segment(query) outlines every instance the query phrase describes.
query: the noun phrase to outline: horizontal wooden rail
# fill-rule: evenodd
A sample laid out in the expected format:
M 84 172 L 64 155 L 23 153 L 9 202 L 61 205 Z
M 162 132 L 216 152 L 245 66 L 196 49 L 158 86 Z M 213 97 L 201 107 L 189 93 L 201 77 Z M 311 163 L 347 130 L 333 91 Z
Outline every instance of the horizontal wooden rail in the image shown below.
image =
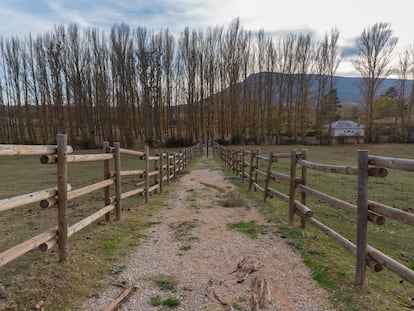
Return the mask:
M 121 194 L 121 199 L 125 199 L 132 196 L 140 194 L 143 194 L 145 190 L 144 188 L 139 188 L 132 190 Z
M 79 231 L 87 226 L 100 218 L 111 211 L 115 208 L 115 205 L 111 204 L 106 206 L 98 211 L 92 214 L 73 225 L 68 228 L 68 237 Z
M 414 271 L 403 265 L 397 261 L 369 245 L 367 247 L 367 253 L 376 261 L 382 265 L 395 273 L 404 279 L 413 284 L 414 284 Z
M 398 209 L 373 201 L 369 200 L 368 203 L 368 207 L 370 210 L 375 212 L 379 214 L 390 218 L 404 223 L 411 226 L 414 226 L 414 214 L 409 212 L 408 212 Z
M 378 156 L 370 155 L 368 158 L 368 163 L 371 165 L 380 166 L 393 169 L 397 169 L 409 171 L 414 171 L 414 160 L 412 159 L 397 158 Z
M 160 157 L 158 156 L 148 156 L 148 160 L 151 161 L 156 161 L 160 160 Z M 140 157 L 141 160 L 145 160 L 146 158 L 146 156 L 144 155 Z
M 295 200 L 294 204 L 296 209 L 300 211 L 304 216 L 308 218 L 313 216 L 313 211 L 311 210 L 305 205 L 300 202 Z
M 81 188 L 71 191 L 67 193 L 67 200 L 71 200 L 87 194 L 91 193 L 100 189 L 102 189 L 113 184 L 115 182 L 111 179 L 107 179 Z
M 57 187 L 52 187 L 54 188 L 50 188 L 27 194 L 17 196 L 0 200 L 0 212 L 1 212 L 18 207 L 29 204 L 52 198 L 57 195 Z M 70 192 L 71 187 L 69 184 L 67 186 Z
M 133 150 L 120 148 L 120 153 L 122 154 L 131 155 L 140 156 L 140 157 L 145 155 L 145 153 L 141 151 L 137 151 Z
M 356 245 L 335 231 L 327 226 L 318 221 L 314 218 L 308 218 L 306 221 L 313 226 L 324 233 L 339 244 L 341 246 L 346 249 L 350 252 L 355 256 L 357 250 Z M 370 255 L 367 258 L 367 264 L 374 272 L 379 272 L 383 270 L 382 264 L 373 259 Z
M 148 188 L 148 192 L 151 193 L 159 189 L 159 184 L 156 184 Z
M 16 145 L 4 144 L 0 144 L 0 156 L 6 156 L 29 155 L 41 155 L 56 154 L 57 150 L 57 145 Z M 70 146 L 67 146 L 66 153 L 72 153 L 74 149 Z
M 322 201 L 347 212 L 356 215 L 357 213 L 357 206 L 347 202 L 334 197 L 304 185 L 297 185 L 297 189 L 315 197 Z M 369 211 L 368 214 L 368 220 L 378 225 L 382 225 L 385 223 L 385 219 L 383 216 L 377 215 Z
M 255 159 L 256 158 L 260 160 L 268 161 L 270 159 L 268 157 L 260 155 L 255 155 Z
M 279 191 L 272 188 L 270 188 L 269 187 L 268 192 L 271 194 L 278 197 L 283 200 L 287 202 L 289 202 L 289 196 Z
M 290 182 L 290 177 L 289 175 L 274 171 L 270 171 L 270 175 L 271 177 L 282 181 L 289 182 Z
M 95 154 L 73 155 L 68 155 L 66 159 L 68 163 L 74 163 L 85 162 L 100 161 L 113 159 L 114 155 L 110 153 L 107 153 L 103 154 Z M 55 155 L 45 155 L 40 158 L 40 162 L 43 164 L 56 164 L 57 162 L 57 156 Z
M 128 176 L 141 175 L 145 173 L 145 171 L 143 170 L 129 170 L 127 171 L 122 171 L 120 172 L 120 176 L 125 177 L 123 176 Z M 113 176 L 115 176 L 114 174 Z
M 339 173 L 349 175 L 358 175 L 358 171 L 356 167 L 343 166 L 337 165 L 322 164 L 316 163 L 301 159 L 297 159 L 297 163 L 307 168 L 309 168 L 321 171 L 332 173 Z
M 57 227 L 52 228 L 47 231 L 42 233 L 8 249 L 0 254 L 0 267 L 15 259 L 24 254 L 36 248 L 40 245 L 48 241 L 56 236 L 58 232 Z
M 292 156 L 291 155 L 290 153 L 274 153 L 273 155 L 273 159 L 279 159 L 284 158 L 288 159 Z
M 267 172 L 264 171 L 256 168 L 255 170 L 254 168 L 254 172 L 258 174 L 263 176 L 267 176 Z
M 337 173 L 349 175 L 358 175 L 358 168 L 354 167 L 335 165 L 322 164 L 316 163 L 301 159 L 297 159 L 297 163 L 305 167 L 321 171 L 332 173 Z M 368 167 L 368 176 L 375 177 L 385 177 L 388 175 L 388 171 L 384 168 L 380 167 Z
M 257 183 L 255 182 L 252 183 L 255 188 L 261 190 L 259 191 L 264 192 L 264 188 Z

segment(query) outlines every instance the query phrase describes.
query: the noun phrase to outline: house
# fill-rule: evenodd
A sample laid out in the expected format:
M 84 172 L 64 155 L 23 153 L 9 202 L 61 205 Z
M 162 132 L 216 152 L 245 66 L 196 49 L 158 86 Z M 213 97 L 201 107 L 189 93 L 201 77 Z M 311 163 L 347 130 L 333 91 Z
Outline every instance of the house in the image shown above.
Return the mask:
M 334 137 L 363 137 L 364 135 L 364 125 L 358 123 L 350 120 L 341 120 L 333 122 L 332 121 L 331 128 L 331 135 Z

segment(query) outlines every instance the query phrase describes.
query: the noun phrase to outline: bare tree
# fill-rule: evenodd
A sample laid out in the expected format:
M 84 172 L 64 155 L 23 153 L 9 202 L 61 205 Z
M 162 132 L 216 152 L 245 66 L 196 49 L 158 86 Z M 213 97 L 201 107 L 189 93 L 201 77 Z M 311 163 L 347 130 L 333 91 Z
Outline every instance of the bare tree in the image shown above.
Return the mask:
M 339 35 L 339 31 L 335 28 L 333 28 L 329 35 L 326 33 L 323 41 L 319 43 L 316 50 L 315 65 L 317 81 L 316 115 L 316 119 L 315 126 L 316 132 L 319 137 L 320 143 L 324 143 L 322 132 L 322 129 L 325 123 L 329 124 L 328 134 L 331 132 L 331 124 L 334 120 L 336 109 L 336 103 L 335 96 L 329 96 L 333 94 L 334 88 L 334 75 L 339 65 L 340 61 L 337 43 Z
M 398 39 L 392 36 L 392 31 L 389 23 L 377 23 L 372 26 L 364 29 L 361 35 L 356 40 L 358 52 L 358 57 L 353 60 L 353 65 L 359 72 L 363 79 L 362 88 L 362 92 L 365 98 L 366 109 L 365 134 L 365 138 L 368 143 L 373 142 L 373 105 L 378 90 L 385 78 L 389 76 L 392 71 L 390 64 L 392 54 L 397 43 Z

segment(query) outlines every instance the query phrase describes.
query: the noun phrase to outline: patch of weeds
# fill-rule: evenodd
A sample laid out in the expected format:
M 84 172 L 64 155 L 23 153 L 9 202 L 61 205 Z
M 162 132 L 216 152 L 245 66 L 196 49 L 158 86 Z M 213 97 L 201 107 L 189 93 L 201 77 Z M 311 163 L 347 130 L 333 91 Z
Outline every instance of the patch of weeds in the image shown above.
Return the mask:
M 183 251 L 187 251 L 191 249 L 191 245 L 184 245 L 178 250 Z
M 219 201 L 221 205 L 221 206 L 231 208 L 237 207 L 241 207 L 245 205 L 245 202 L 241 195 L 239 193 L 235 191 L 231 191 L 223 195 L 222 199 Z
M 291 241 L 287 242 L 287 244 L 296 250 L 299 251 L 303 250 L 303 245 L 299 242 L 298 242 Z
M 150 305 L 153 306 L 160 306 L 162 302 L 160 296 L 154 296 L 156 297 L 151 297 L 150 300 Z
M 116 275 L 116 276 L 120 274 L 124 271 L 125 267 L 126 266 L 120 266 L 118 267 L 113 267 L 110 272 L 112 273 L 110 274 Z
M 159 274 L 160 275 L 156 275 L 152 276 L 152 281 L 157 285 L 160 290 L 167 291 L 175 291 L 176 289 L 177 282 L 174 277 L 169 275 Z
M 181 302 L 178 300 L 174 298 L 170 298 L 166 299 L 162 301 L 162 305 L 168 308 L 175 308 L 181 305 Z
M 120 243 L 120 238 L 116 236 L 115 238 L 109 239 L 104 240 L 99 243 L 99 247 L 103 249 L 107 256 L 108 255 L 112 255 L 119 245 Z
M 233 303 L 232 305 L 232 309 L 240 311 L 244 310 L 242 308 L 242 306 L 241 306 L 237 303 Z
M 247 222 L 243 221 L 239 221 L 241 222 L 230 224 L 228 226 L 229 228 L 240 232 L 247 235 L 252 238 L 257 238 L 259 234 L 266 234 L 266 231 L 264 227 L 259 225 L 254 221 Z
M 200 208 L 197 204 L 193 203 L 190 205 L 190 209 L 196 210 L 200 210 Z
M 197 226 L 196 221 L 182 221 L 177 224 L 169 226 L 173 229 L 174 229 L 174 238 L 180 241 L 184 240 L 188 240 L 190 237 L 191 230 L 195 228 Z
M 145 227 L 147 228 L 158 224 L 162 224 L 161 223 L 160 221 L 149 221 L 145 223 L 144 226 Z

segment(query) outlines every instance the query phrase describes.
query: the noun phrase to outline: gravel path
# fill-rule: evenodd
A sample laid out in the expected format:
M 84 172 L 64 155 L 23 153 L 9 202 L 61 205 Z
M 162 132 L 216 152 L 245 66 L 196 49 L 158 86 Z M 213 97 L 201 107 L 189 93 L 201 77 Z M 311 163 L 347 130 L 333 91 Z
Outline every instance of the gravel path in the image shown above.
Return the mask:
M 202 159 L 197 162 L 196 169 L 181 177 L 175 190 L 169 194 L 165 209 L 152 220 L 153 225 L 145 233 L 149 238 L 131 255 L 126 268 L 118 279 L 129 284 L 135 284 L 137 289 L 122 305 L 121 310 L 167 310 L 163 305 L 180 303 L 174 310 L 296 310 L 333 310 L 327 295 L 310 277 L 310 272 L 302 263 L 299 256 L 288 247 L 283 240 L 273 233 L 276 229 L 271 227 L 249 202 L 240 199 L 240 206 L 232 207 L 223 207 L 221 202 L 233 192 L 233 187 L 223 176 L 221 171 L 214 168 L 215 162 L 209 159 Z M 86 302 L 84 310 L 101 310 L 116 298 L 124 289 L 112 285 L 98 297 Z M 266 232 L 254 239 L 231 228 L 228 225 L 241 222 L 253 222 Z

